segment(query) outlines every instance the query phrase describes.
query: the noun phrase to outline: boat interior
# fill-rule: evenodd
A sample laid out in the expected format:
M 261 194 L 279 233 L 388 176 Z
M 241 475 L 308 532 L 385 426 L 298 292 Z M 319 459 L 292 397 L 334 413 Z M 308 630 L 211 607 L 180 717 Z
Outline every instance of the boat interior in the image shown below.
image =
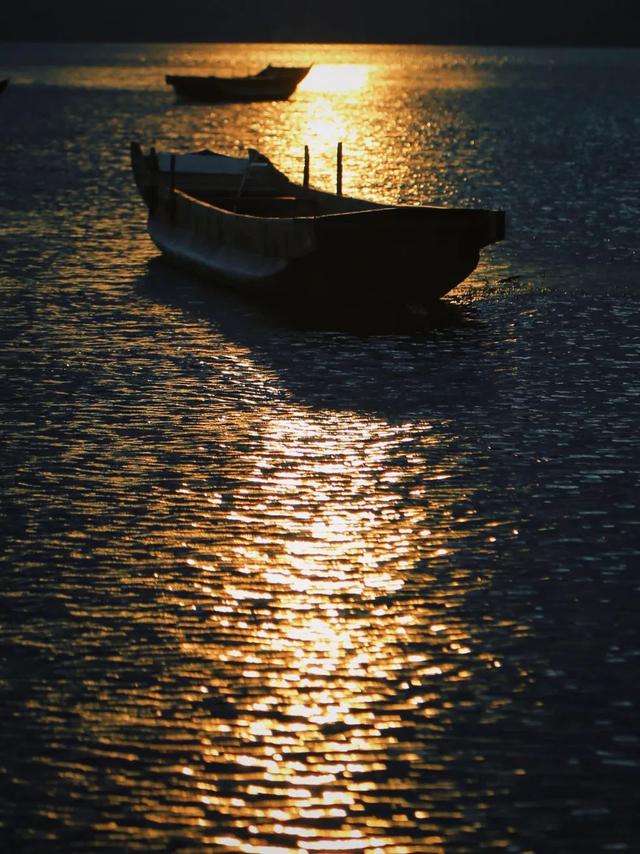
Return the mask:
M 323 192 L 305 191 L 302 187 L 298 194 L 293 187 L 293 192 L 285 193 L 261 194 L 252 193 L 242 194 L 233 194 L 211 190 L 203 190 L 185 189 L 178 187 L 185 195 L 219 208 L 240 214 L 261 217 L 287 218 L 298 217 L 313 217 L 367 210 L 383 206 L 342 197 L 329 196 L 325 198 Z
M 146 187 L 147 198 L 159 184 L 164 188 L 164 194 L 175 192 L 225 211 L 248 216 L 285 219 L 326 217 L 333 215 L 367 212 L 375 214 L 375 218 L 367 217 L 367 229 L 382 227 L 409 234 L 412 227 L 423 228 L 428 225 L 440 233 L 463 234 L 479 246 L 502 239 L 504 232 L 504 215 L 500 212 L 472 209 L 414 205 L 389 205 L 320 190 L 291 181 L 264 156 L 250 150 L 250 158 L 237 158 L 206 151 L 185 155 L 158 154 L 152 149 L 149 155 L 143 155 L 138 143 L 132 143 L 132 156 L 139 187 Z
M 286 218 L 299 217 L 314 217 L 328 212 L 322 211 L 317 201 L 311 198 L 300 198 L 292 195 L 286 196 L 236 196 L 222 195 L 209 192 L 201 193 L 195 193 L 193 191 L 186 194 L 206 203 L 222 209 L 245 215 L 264 217 Z
M 254 151 L 248 159 L 234 158 L 205 151 L 174 157 L 164 154 L 157 155 L 158 175 L 165 186 L 172 187 L 188 196 L 222 209 L 246 215 L 281 218 L 325 216 L 329 214 L 346 213 L 385 207 L 376 203 L 323 191 L 292 182 L 265 157 Z

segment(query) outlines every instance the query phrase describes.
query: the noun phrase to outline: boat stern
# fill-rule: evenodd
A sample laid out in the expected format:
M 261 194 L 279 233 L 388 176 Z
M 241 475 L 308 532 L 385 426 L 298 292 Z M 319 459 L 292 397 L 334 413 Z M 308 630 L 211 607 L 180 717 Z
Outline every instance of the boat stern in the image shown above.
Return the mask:
M 157 185 L 157 158 L 153 149 L 151 151 L 149 155 L 145 155 L 139 143 L 133 140 L 130 144 L 130 154 L 132 170 L 134 175 L 135 182 L 139 192 L 149 209 L 152 208 Z

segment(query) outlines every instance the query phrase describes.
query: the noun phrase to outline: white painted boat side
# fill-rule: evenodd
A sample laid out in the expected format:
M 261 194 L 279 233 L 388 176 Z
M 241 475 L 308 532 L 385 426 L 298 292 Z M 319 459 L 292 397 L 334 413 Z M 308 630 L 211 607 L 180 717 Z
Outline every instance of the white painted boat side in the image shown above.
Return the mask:
M 273 166 L 269 163 L 257 162 L 249 158 L 242 158 L 210 152 L 206 153 L 175 154 L 175 172 L 181 174 L 206 174 L 241 175 L 245 173 L 250 166 L 252 170 L 263 171 L 273 171 Z M 165 153 L 157 153 L 159 171 L 170 174 L 171 168 L 171 154 Z
M 178 228 L 182 228 L 207 245 L 221 245 L 230 247 L 239 252 L 277 260 L 285 260 L 310 255 L 316 248 L 315 220 L 308 217 L 287 218 L 257 217 L 237 214 L 207 204 L 177 190 L 174 196 L 174 218 L 172 222 L 163 216 L 154 218 Z M 166 202 L 170 203 L 171 195 L 167 194 Z
M 249 250 L 241 249 L 213 241 L 184 228 L 169 225 L 150 217 L 148 221 L 148 231 L 155 245 L 163 252 L 181 261 L 187 265 L 209 272 L 216 276 L 241 282 L 255 282 L 268 279 L 283 272 L 288 266 L 288 260 L 259 254 Z

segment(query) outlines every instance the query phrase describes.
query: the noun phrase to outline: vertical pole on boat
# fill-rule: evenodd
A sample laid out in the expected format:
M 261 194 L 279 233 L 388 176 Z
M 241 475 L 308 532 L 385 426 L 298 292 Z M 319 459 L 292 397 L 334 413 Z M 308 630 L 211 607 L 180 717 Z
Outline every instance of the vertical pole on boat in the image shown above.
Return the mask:
M 304 149 L 304 161 L 303 184 L 304 189 L 309 187 L 310 162 L 309 153 L 309 146 L 305 144 Z
M 252 166 L 259 156 L 257 150 L 249 148 L 249 155 L 246 167 L 242 175 L 239 185 L 233 212 L 237 212 L 239 202 L 244 190 Z
M 336 186 L 336 191 L 338 196 L 342 196 L 342 142 L 338 142 L 337 147 L 337 163 Z
M 158 186 L 158 179 L 159 167 L 157 154 L 155 148 L 151 147 L 148 161 L 150 165 L 151 175 L 150 208 L 150 213 L 155 214 L 157 206 Z
M 175 176 L 176 158 L 175 154 L 171 154 L 170 163 L 170 198 L 169 203 L 170 219 L 173 223 L 175 216 L 175 208 L 176 204 L 175 197 Z

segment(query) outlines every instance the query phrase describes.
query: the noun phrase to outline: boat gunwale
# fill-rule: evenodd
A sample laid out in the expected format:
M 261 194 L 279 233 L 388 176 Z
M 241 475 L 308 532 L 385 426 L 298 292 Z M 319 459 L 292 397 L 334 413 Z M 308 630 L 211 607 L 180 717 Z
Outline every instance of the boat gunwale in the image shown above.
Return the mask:
M 267 223 L 284 227 L 289 224 L 297 222 L 312 223 L 336 223 L 351 219 L 363 225 L 362 216 L 366 215 L 370 223 L 373 216 L 397 214 L 399 223 L 403 218 L 405 226 L 411 220 L 417 224 L 423 219 L 433 217 L 439 220 L 438 227 L 446 230 L 448 225 L 454 226 L 454 220 L 458 218 L 468 218 L 469 222 L 462 226 L 473 230 L 473 221 L 485 215 L 496 221 L 504 217 L 504 212 L 486 209 L 468 208 L 447 208 L 431 205 L 389 205 L 372 202 L 369 207 L 351 210 L 335 211 L 293 216 L 275 216 L 246 213 L 230 209 L 202 199 L 192 193 L 176 187 L 172 189 L 164 180 L 161 172 L 162 185 L 170 198 L 171 193 L 184 198 L 190 203 L 213 210 L 220 215 L 243 220 Z M 305 195 L 297 196 L 273 196 L 274 199 L 289 199 L 302 202 L 314 200 L 315 194 L 332 198 L 339 198 L 359 204 L 368 203 L 366 200 L 355 197 L 337 197 L 333 194 L 314 188 L 305 189 L 300 185 L 290 183 L 292 188 L 302 189 Z M 251 201 L 251 196 L 240 196 L 236 202 Z M 255 196 L 255 200 L 268 201 L 270 196 Z M 497 242 L 504 238 L 495 236 L 490 242 Z M 457 222 L 456 227 L 460 228 L 461 224 Z
M 294 67 L 286 67 L 286 72 L 291 72 L 290 75 L 277 71 L 279 70 L 268 71 L 269 68 L 276 69 L 285 67 L 278 67 L 268 66 L 261 71 L 251 75 L 231 75 L 227 76 L 214 74 L 208 75 L 196 75 L 169 74 L 165 75 L 165 80 L 169 85 L 173 85 L 172 81 L 176 80 L 185 81 L 206 81 L 225 82 L 229 81 L 233 82 L 242 81 L 269 81 L 276 80 L 283 81 L 295 78 L 299 74 L 305 72 L 298 81 L 297 86 L 306 77 L 313 65 L 308 66 Z
M 374 203 L 369 208 L 358 210 L 350 210 L 285 217 L 244 213 L 220 206 L 200 198 L 194 194 L 176 187 L 173 189 L 163 181 L 163 186 L 169 194 L 173 193 L 201 206 L 214 210 L 222 214 L 235 217 L 260 221 L 270 221 L 276 223 L 284 223 L 302 221 L 315 221 L 385 211 L 415 210 L 419 208 L 409 206 L 385 205 Z M 313 200 L 313 196 L 306 198 L 302 196 L 270 196 L 266 195 L 253 197 L 260 200 L 279 199 L 289 199 L 302 202 Z M 253 200 L 251 196 L 240 196 L 236 202 L 249 201 Z M 361 203 L 365 201 L 354 197 L 353 201 Z M 323 191 L 312 188 L 312 192 L 324 193 Z M 436 207 L 431 207 L 432 210 L 441 210 Z M 419 209 L 427 209 L 425 205 Z M 351 197 L 344 197 L 347 201 Z

